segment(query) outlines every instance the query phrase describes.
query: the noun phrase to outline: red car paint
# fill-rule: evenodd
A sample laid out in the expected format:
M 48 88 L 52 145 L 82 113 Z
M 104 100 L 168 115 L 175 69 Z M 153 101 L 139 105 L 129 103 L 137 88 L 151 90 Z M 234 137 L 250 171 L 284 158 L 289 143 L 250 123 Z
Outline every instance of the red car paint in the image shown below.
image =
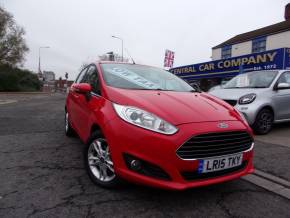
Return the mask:
M 253 148 L 243 152 L 243 160 L 247 161 L 246 167 L 241 170 L 224 175 L 206 179 L 200 179 L 192 181 L 187 181 L 181 176 L 180 172 L 187 171 L 196 171 L 198 167 L 198 160 L 183 160 L 177 156 L 176 151 L 180 146 L 193 136 L 207 133 L 231 131 L 246 131 L 253 137 L 252 130 L 233 108 L 233 107 L 218 99 L 205 93 L 180 92 L 151 90 L 132 90 L 110 87 L 104 81 L 101 62 L 94 63 L 99 73 L 99 83 L 102 95 L 94 95 L 88 100 L 86 96 L 78 91 L 78 84 L 73 84 L 67 97 L 66 104 L 66 109 L 68 112 L 71 125 L 84 143 L 86 143 L 95 124 L 99 127 L 106 138 L 109 144 L 115 172 L 118 176 L 126 180 L 137 183 L 156 187 L 180 190 L 193 187 L 208 185 L 235 179 L 254 171 L 252 162 L 253 156 Z M 136 107 L 152 113 L 177 127 L 178 131 L 172 135 L 165 135 L 138 127 L 126 122 L 119 117 L 113 107 L 112 102 L 122 105 L 127 105 Z M 167 181 L 136 173 L 128 168 L 124 160 L 123 153 L 127 153 L 157 166 L 164 170 L 170 176 L 171 180 Z M 217 125 L 221 122 L 225 122 L 230 126 L 226 129 L 222 129 Z

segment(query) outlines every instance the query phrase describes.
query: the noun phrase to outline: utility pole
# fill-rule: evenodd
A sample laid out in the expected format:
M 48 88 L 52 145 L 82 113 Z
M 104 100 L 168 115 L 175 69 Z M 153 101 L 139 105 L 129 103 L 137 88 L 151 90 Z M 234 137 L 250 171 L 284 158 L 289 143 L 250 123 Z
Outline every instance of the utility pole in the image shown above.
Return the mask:
M 121 40 L 121 44 L 122 56 L 122 63 L 123 61 L 123 39 L 119 37 L 115 36 L 112 36 L 112 38 L 115 38 Z
M 38 69 L 38 73 L 41 74 L 42 73 L 41 68 L 41 49 L 51 48 L 48 46 L 42 46 L 40 47 L 39 48 L 39 54 Z

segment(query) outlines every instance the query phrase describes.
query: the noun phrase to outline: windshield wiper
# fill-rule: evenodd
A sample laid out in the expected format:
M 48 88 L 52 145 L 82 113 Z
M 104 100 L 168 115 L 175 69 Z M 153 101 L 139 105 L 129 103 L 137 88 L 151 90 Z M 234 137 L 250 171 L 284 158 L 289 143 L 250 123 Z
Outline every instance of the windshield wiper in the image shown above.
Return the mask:
M 201 90 L 197 90 L 193 89 L 188 92 L 196 93 L 194 92 L 201 93 L 203 92 Z
M 172 90 L 166 89 L 157 88 L 155 89 L 149 89 L 151 90 L 164 91 L 174 91 L 176 90 Z

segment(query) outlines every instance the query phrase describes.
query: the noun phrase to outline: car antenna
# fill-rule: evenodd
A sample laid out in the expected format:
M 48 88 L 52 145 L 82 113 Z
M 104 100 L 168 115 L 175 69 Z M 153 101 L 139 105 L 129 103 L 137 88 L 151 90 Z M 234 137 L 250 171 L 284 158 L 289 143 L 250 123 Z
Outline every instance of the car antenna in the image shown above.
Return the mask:
M 133 64 L 136 64 L 134 60 L 130 54 L 128 50 L 128 49 L 125 48 L 126 53 L 128 54 L 131 59 Z

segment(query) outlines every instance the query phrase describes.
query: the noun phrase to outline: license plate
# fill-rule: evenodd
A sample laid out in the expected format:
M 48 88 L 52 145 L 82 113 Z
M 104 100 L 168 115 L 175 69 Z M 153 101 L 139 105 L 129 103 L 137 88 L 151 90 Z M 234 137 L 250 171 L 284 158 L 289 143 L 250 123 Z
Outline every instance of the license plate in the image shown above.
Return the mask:
M 218 171 L 227 169 L 239 166 L 242 164 L 243 155 L 242 153 L 238 153 L 240 154 L 231 155 L 220 157 L 213 158 L 201 160 L 199 160 L 199 165 L 198 172 L 201 173 L 205 173 Z

